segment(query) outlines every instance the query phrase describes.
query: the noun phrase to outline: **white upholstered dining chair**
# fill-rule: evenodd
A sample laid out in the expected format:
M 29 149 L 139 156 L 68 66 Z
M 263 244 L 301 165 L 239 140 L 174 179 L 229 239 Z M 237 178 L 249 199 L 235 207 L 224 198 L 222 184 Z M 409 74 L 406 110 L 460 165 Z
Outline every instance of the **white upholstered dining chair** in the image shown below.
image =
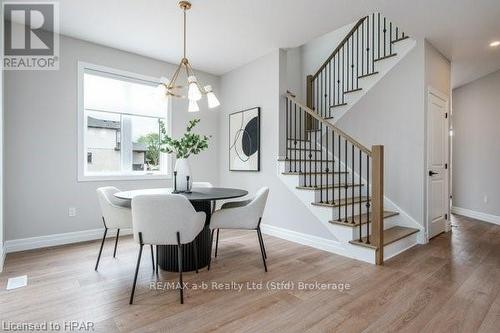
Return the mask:
M 218 242 L 219 236 L 219 229 L 232 229 L 255 230 L 257 233 L 265 270 L 267 273 L 267 267 L 266 262 L 267 256 L 261 231 L 260 226 L 261 221 L 266 204 L 269 191 L 269 188 L 263 187 L 258 191 L 253 199 L 235 202 L 227 202 L 222 205 L 220 210 L 215 211 L 212 215 L 210 220 L 211 238 L 211 243 L 213 243 L 214 230 L 217 230 L 217 235 L 215 249 L 215 257 L 217 257 Z M 210 259 L 208 269 L 210 269 Z
M 101 210 L 104 227 L 104 233 L 95 267 L 96 272 L 97 271 L 101 256 L 107 233 L 109 229 L 116 229 L 116 236 L 113 254 L 113 258 L 115 258 L 116 254 L 119 235 L 121 229 L 132 229 L 132 216 L 129 201 L 120 199 L 114 196 L 114 194 L 121 191 L 115 187 L 108 186 L 106 187 L 101 187 L 96 190 Z M 153 249 L 151 245 L 151 252 L 153 264 L 153 270 L 155 269 L 154 260 Z
M 182 245 L 192 243 L 204 227 L 206 216 L 205 212 L 196 212 L 194 208 L 188 200 L 184 196 L 175 194 L 151 194 L 149 195 L 138 195 L 132 199 L 132 219 L 134 240 L 140 245 L 135 274 L 130 300 L 130 304 L 132 304 L 136 285 L 138 272 L 141 259 L 143 246 L 146 244 L 155 245 L 177 245 L 178 253 L 178 262 L 180 293 L 180 303 L 183 304 L 183 285 L 182 281 L 183 255 Z M 195 266 L 198 267 L 197 249 L 196 242 L 193 242 L 194 247 Z

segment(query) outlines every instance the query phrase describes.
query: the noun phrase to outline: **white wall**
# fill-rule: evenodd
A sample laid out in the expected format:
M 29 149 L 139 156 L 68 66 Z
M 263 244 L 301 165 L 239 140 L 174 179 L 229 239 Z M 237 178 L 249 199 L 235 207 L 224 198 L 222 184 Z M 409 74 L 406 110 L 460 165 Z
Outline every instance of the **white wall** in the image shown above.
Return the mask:
M 500 131 L 498 127 L 500 123 L 500 70 L 473 82 L 453 90 L 453 174 L 453 206 L 479 212 L 497 216 L 496 221 L 500 220 Z M 484 201 L 486 195 L 488 202 Z
M 424 226 L 424 158 L 425 154 L 424 141 L 425 125 L 424 106 L 424 73 L 425 69 L 424 58 L 424 43 L 421 39 L 414 48 L 381 80 L 335 124 L 367 147 L 376 144 L 384 144 L 385 162 L 385 195 L 418 223 Z
M 5 170 L 6 177 L 5 189 L 8 194 L 5 199 L 6 240 L 10 240 L 92 229 L 102 227 L 95 190 L 98 186 L 111 185 L 126 189 L 170 186 L 171 181 L 127 181 L 77 182 L 77 62 L 82 61 L 154 77 L 169 76 L 176 67 L 167 63 L 71 38 L 61 36 L 60 71 L 10 71 L 5 74 Z M 218 183 L 218 111 L 207 110 L 204 102 L 200 103 L 201 113 L 188 114 L 182 100 L 173 104 L 173 136 L 184 134 L 186 121 L 197 117 L 203 119 L 197 129 L 201 133 L 213 136 L 208 150 L 191 159 L 192 170 L 195 180 Z M 215 87 L 215 91 L 219 93 L 219 78 L 199 72 L 198 79 Z M 68 217 L 68 207 L 77 207 L 77 217 Z
M 329 233 L 292 192 L 288 190 L 278 177 L 277 163 L 279 140 L 279 114 L 281 94 L 280 79 L 280 59 L 286 56 L 279 49 L 248 64 L 221 76 L 222 107 L 221 116 L 219 120 L 220 144 L 220 168 L 219 177 L 222 186 L 231 186 L 247 189 L 250 193 L 254 193 L 261 187 L 266 186 L 270 188 L 269 200 L 263 219 L 263 223 L 299 232 L 327 238 L 331 238 Z M 228 171 L 228 125 L 230 113 L 257 106 L 261 107 L 261 172 L 244 172 Z

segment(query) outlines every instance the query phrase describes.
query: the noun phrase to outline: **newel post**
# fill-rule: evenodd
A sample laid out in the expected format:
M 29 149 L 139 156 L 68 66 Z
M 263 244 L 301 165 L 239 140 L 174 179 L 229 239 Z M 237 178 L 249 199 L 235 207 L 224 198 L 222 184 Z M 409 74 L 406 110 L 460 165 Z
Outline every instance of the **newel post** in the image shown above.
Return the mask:
M 372 192 L 371 196 L 372 208 L 372 239 L 373 243 L 376 247 L 376 253 L 375 257 L 377 265 L 382 265 L 384 260 L 384 242 L 383 235 L 384 225 L 383 213 L 384 209 L 383 205 L 384 195 L 384 145 L 374 145 L 372 148 Z

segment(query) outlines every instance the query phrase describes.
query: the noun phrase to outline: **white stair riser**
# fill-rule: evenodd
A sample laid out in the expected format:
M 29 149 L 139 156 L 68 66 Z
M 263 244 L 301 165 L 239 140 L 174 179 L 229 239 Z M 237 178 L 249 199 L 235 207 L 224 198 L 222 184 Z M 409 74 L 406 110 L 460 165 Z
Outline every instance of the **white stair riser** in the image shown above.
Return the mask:
M 292 141 L 288 141 L 288 146 L 286 147 L 290 148 L 309 149 L 314 148 L 314 145 L 312 141 L 306 141 L 308 142 L 302 141 L 298 141 L 296 142 Z
M 330 172 L 333 168 L 333 162 L 327 162 L 329 163 L 324 162 L 322 163 L 318 162 L 306 161 L 296 160 L 298 161 L 294 161 L 288 160 L 290 161 L 286 161 L 285 165 L 286 171 L 295 172 L 307 172 L 311 171 L 318 172 L 325 172 L 328 166 Z
M 322 184 L 326 185 L 327 184 L 341 183 L 345 183 L 345 174 L 330 174 L 329 172 L 328 176 L 324 174 L 301 175 L 300 177 L 298 186 L 312 186 Z M 349 173 L 347 176 L 347 183 L 351 182 L 352 179 Z M 355 182 L 359 182 L 359 180 L 355 179 Z
M 336 199 L 335 200 L 340 198 L 342 199 L 346 197 L 348 198 L 355 197 L 359 196 L 359 187 L 358 186 L 354 187 L 348 187 L 347 192 L 347 194 L 344 187 L 340 188 L 332 188 L 328 189 L 316 190 L 313 191 L 315 195 L 315 201 L 318 202 L 322 200 L 325 201 L 328 199 L 329 201 Z M 353 191 L 354 189 L 354 193 L 353 195 Z M 328 198 L 327 197 L 328 194 Z
M 287 157 L 290 159 L 295 159 L 306 160 L 313 159 L 322 160 L 326 165 L 326 161 L 327 157 L 325 152 L 310 150 L 309 149 L 305 150 L 298 150 L 290 149 L 287 153 Z M 328 157 L 329 162 L 331 162 L 333 157 L 329 156 Z

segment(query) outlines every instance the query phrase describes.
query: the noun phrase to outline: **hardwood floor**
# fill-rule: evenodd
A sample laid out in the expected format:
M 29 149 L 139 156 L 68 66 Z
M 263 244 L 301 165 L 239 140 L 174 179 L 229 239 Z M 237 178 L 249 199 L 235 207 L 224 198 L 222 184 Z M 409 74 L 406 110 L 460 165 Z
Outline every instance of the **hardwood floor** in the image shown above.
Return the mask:
M 190 332 L 284 332 L 401 332 L 498 332 L 500 328 L 500 227 L 464 217 L 452 216 L 453 232 L 438 236 L 425 246 L 418 246 L 387 262 L 383 267 L 367 264 L 276 238 L 264 235 L 267 248 L 269 273 L 264 273 L 256 232 L 221 231 L 218 258 L 214 259 L 211 270 L 185 274 L 185 282 L 192 284 L 219 282 L 270 282 L 293 281 L 296 285 L 290 290 L 220 290 L 186 290 L 184 305 L 179 304 L 177 290 L 150 290 L 150 283 L 157 281 L 152 271 L 149 251 L 145 251 L 137 286 L 135 304 L 129 307 L 128 302 L 138 247 L 129 236 L 120 240 L 116 259 L 112 259 L 113 239 L 107 241 L 98 273 L 93 270 L 100 241 L 8 254 L 5 269 L 0 276 L 0 318 L 5 321 L 20 322 L 63 322 L 71 320 L 95 322 L 95 331 L 102 332 L 132 331 L 141 332 L 175 331 Z M 299 290 L 298 282 L 345 283 L 351 285 L 349 290 Z M 7 278 L 28 274 L 28 287 L 6 292 Z M 177 274 L 162 272 L 158 281 L 177 281 Z

